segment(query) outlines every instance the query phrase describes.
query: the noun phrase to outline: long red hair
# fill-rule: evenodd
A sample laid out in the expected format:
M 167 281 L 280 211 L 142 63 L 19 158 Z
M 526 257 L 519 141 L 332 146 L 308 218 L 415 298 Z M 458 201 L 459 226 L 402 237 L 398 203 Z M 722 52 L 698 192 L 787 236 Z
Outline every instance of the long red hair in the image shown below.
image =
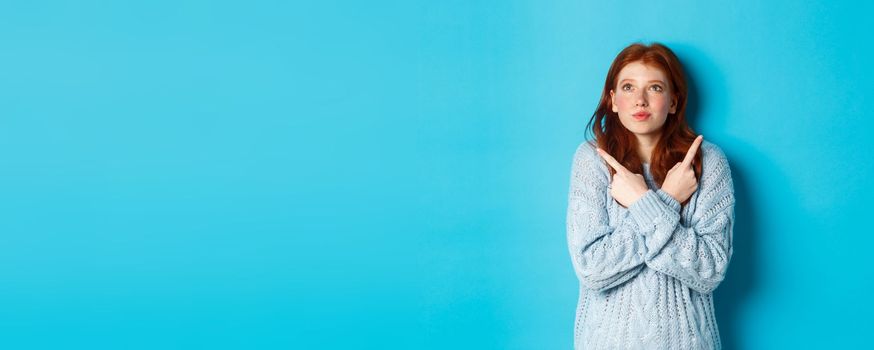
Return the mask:
M 669 79 L 670 89 L 677 101 L 676 113 L 668 115 L 662 129 L 662 134 L 651 155 L 650 170 L 656 183 L 661 187 L 668 172 L 675 164 L 682 161 L 697 135 L 689 126 L 685 117 L 688 93 L 688 88 L 682 66 L 676 55 L 667 47 L 659 43 L 648 44 L 634 43 L 622 50 L 615 58 L 607 74 L 599 104 L 587 125 L 586 129 L 591 130 L 599 147 L 611 155 L 624 166 L 631 171 L 639 174 L 643 174 L 643 164 L 636 151 L 638 146 L 636 137 L 621 124 L 618 114 L 612 111 L 610 89 L 616 89 L 618 73 L 629 63 L 639 61 L 648 66 L 661 69 Z M 693 160 L 693 167 L 699 182 L 702 171 L 702 152 L 700 147 Z M 612 178 L 616 171 L 608 166 Z M 685 205 L 689 199 L 680 204 Z

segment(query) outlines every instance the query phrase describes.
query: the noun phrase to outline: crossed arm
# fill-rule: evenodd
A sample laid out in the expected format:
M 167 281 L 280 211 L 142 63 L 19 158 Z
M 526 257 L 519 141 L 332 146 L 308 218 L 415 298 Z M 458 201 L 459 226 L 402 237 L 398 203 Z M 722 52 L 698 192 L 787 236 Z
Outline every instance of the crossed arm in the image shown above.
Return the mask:
M 687 227 L 680 222 L 680 203 L 661 189 L 650 190 L 628 207 L 631 220 L 624 220 L 617 224 L 610 222 L 606 206 L 614 199 L 609 196 L 608 176 L 598 168 L 604 166 L 602 161 L 583 145 L 577 151 L 574 158 L 568 202 L 567 225 L 568 243 L 575 272 L 585 287 L 604 292 L 627 281 L 647 266 L 675 278 L 688 287 L 702 293 L 711 293 L 723 279 L 732 253 L 731 241 L 734 218 L 734 197 L 731 176 L 727 161 L 721 151 L 713 152 L 713 159 L 709 159 L 703 175 L 696 208 Z

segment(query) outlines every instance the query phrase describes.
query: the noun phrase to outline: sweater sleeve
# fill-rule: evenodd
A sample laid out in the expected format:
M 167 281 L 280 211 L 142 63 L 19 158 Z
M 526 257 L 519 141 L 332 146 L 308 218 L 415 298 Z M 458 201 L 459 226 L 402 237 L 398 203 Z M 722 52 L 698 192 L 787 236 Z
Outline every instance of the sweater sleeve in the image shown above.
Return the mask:
M 651 268 L 676 278 L 686 286 L 701 293 L 711 293 L 724 278 L 732 253 L 732 242 L 735 198 L 730 168 L 724 153 L 713 145 L 709 154 L 705 153 L 704 167 L 695 209 L 687 226 L 680 222 L 680 212 L 672 205 L 677 202 L 672 198 L 666 199 L 651 190 L 628 208 L 631 215 L 640 226 L 646 241 L 645 264 Z
M 567 215 L 567 240 L 574 269 L 583 286 L 598 291 L 604 291 L 619 285 L 635 276 L 644 268 L 645 239 L 634 221 L 630 218 L 612 226 L 606 209 L 611 199 L 608 188 L 609 181 L 607 173 L 600 171 L 598 167 L 605 166 L 590 144 L 583 144 L 577 149 L 572 167 Z

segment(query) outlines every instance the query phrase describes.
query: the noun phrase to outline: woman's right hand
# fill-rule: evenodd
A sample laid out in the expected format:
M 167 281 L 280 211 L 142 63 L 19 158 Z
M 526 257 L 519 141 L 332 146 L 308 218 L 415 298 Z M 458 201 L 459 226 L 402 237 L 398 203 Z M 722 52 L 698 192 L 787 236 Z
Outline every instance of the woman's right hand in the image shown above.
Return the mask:
M 693 142 L 688 151 L 683 161 L 674 165 L 668 172 L 661 188 L 662 190 L 670 195 L 680 203 L 684 203 L 698 188 L 698 183 L 692 165 L 692 161 L 703 140 L 703 135 L 699 135 Z

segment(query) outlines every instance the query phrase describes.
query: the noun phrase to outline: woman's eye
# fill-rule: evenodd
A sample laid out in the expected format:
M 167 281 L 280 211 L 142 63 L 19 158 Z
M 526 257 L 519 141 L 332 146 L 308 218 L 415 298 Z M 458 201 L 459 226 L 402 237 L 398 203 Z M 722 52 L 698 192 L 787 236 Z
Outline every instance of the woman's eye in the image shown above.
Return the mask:
M 653 85 L 652 88 L 654 91 L 660 92 L 662 91 L 662 87 L 659 85 Z
M 625 91 L 629 91 L 631 89 L 631 85 L 629 84 L 624 84 L 622 87 L 623 90 Z

